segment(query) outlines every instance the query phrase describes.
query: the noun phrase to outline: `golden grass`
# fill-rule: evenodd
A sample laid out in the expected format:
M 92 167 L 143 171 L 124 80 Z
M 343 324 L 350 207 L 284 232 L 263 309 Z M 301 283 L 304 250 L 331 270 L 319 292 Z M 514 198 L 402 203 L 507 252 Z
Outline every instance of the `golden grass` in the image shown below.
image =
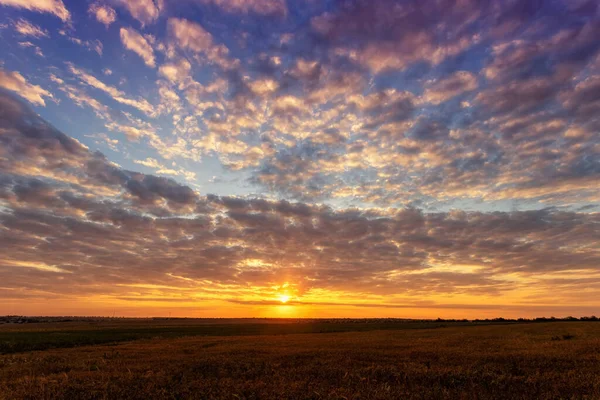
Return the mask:
M 188 399 L 427 399 L 432 398 L 467 399 L 600 399 L 600 322 L 561 322 L 515 325 L 460 327 L 420 330 L 404 330 L 263 336 L 196 337 L 142 340 L 115 345 L 102 345 L 14 354 L 0 355 L 0 399 Z

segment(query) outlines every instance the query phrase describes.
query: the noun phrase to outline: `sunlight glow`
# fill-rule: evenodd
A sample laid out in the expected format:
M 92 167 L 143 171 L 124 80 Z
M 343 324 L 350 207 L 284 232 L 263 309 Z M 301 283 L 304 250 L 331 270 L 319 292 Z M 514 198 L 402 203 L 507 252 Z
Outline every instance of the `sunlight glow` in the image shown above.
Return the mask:
M 280 295 L 279 297 L 279 301 L 283 302 L 281 303 L 286 303 L 290 300 L 290 296 L 286 295 Z

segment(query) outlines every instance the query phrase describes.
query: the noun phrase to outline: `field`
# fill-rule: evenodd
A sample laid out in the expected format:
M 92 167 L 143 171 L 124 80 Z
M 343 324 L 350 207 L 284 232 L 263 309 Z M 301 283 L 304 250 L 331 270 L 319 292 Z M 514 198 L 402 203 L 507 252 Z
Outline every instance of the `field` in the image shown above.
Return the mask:
M 82 321 L 0 325 L 0 399 L 130 399 L 425 399 L 436 398 L 459 399 L 600 399 L 600 322 L 566 322 L 477 324 L 464 322 L 316 320 L 312 321 L 252 320 L 90 320 Z

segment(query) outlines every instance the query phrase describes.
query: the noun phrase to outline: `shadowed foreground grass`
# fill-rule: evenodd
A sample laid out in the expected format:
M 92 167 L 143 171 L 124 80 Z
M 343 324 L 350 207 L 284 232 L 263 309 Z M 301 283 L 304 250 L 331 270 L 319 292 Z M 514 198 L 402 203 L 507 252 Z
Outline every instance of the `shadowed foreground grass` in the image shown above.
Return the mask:
M 103 344 L 155 338 L 173 338 L 191 336 L 239 336 L 280 335 L 306 333 L 331 333 L 336 332 L 411 329 L 434 329 L 449 326 L 473 326 L 478 323 L 470 322 L 405 321 L 399 320 L 299 320 L 285 320 L 267 319 L 255 321 L 251 319 L 231 320 L 174 319 L 170 320 L 114 320 L 107 319 L 93 322 L 80 321 L 39 323 L 20 325 L 12 324 L 0 325 L 0 354 L 15 353 L 56 348 L 64 348 Z
M 326 399 L 420 399 L 437 398 L 460 399 L 600 399 L 600 324 L 585 322 L 527 324 L 354 332 L 248 336 L 223 336 L 146 339 L 126 343 L 46 350 L 0 356 L 0 398 L 130 399 Z

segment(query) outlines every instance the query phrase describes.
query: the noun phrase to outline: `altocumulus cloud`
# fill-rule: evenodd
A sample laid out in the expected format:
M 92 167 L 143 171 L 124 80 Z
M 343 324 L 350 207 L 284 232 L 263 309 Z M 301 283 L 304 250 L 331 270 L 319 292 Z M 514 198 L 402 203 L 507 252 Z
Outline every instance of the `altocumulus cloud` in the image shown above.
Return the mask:
M 450 212 L 426 213 L 417 209 L 334 209 L 328 206 L 261 199 L 203 195 L 170 179 L 124 170 L 51 126 L 14 97 L 3 94 L 0 98 L 0 216 L 2 253 L 0 267 L 3 296 L 52 299 L 94 293 L 109 296 L 127 297 L 121 288 L 129 285 L 186 286 L 202 287 L 202 283 L 210 282 L 212 295 L 230 295 L 230 288 L 267 287 L 289 281 L 300 298 L 322 291 L 349 293 L 418 299 L 434 294 L 495 296 L 534 288 L 543 296 L 583 301 L 587 291 L 600 289 L 600 214 L 547 209 L 517 212 Z M 559 293 L 550 289 L 559 282 Z M 577 274 L 593 278 L 580 279 Z

